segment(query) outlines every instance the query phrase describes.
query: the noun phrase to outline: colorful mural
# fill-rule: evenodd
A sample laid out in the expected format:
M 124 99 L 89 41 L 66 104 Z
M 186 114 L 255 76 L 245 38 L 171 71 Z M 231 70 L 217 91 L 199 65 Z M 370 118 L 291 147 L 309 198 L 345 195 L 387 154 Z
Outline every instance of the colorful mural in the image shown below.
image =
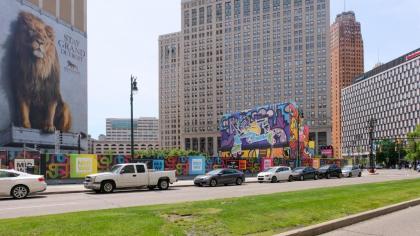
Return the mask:
M 254 157 L 295 159 L 298 155 L 298 141 L 300 144 L 300 158 L 313 158 L 315 145 L 309 146 L 309 127 L 304 125 L 303 119 L 299 114 L 296 104 L 292 103 L 277 104 L 264 106 L 253 109 L 231 114 L 227 114 L 223 116 L 220 123 L 221 141 L 221 157 L 226 158 L 247 158 Z

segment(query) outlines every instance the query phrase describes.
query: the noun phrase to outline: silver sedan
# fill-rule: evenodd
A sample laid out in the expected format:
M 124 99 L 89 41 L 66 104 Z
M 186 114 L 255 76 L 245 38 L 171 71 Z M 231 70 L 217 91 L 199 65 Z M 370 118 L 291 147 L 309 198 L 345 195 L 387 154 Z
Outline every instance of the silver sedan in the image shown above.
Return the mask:
M 362 170 L 357 166 L 348 165 L 348 166 L 343 167 L 342 172 L 343 176 L 346 177 L 354 177 L 356 176 L 361 177 L 362 175 Z

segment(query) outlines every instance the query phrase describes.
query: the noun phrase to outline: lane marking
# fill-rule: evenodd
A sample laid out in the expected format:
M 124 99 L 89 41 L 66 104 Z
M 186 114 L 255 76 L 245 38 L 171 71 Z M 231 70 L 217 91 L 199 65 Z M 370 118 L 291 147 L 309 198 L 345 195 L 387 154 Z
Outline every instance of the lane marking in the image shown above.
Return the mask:
M 66 204 L 62 203 L 64 204 L 51 204 L 47 205 L 33 206 L 20 207 L 10 208 L 4 208 L 0 209 L 3 211 L 4 210 L 10 210 L 27 209 L 37 208 L 48 207 L 61 206 L 65 206 L 73 204 L 78 204 L 76 203 L 64 203 Z

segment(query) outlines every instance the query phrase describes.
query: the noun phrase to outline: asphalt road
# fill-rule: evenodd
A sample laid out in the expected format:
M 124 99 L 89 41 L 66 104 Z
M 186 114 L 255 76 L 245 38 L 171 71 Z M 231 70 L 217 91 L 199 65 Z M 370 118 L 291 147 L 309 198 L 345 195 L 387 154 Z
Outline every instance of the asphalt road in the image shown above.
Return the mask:
M 323 236 L 420 236 L 420 223 L 419 219 L 420 213 L 420 206 L 416 206 L 408 209 L 396 212 L 383 216 L 366 221 L 325 234 Z
M 415 172 L 402 170 L 389 170 L 381 172 L 377 175 L 365 175 L 359 178 L 357 177 L 352 178 L 312 180 L 290 182 L 272 183 L 250 183 L 239 186 L 224 186 L 212 188 L 206 187 L 173 187 L 166 191 L 158 191 L 138 190 L 117 192 L 112 194 L 96 194 L 92 192 L 86 193 L 55 194 L 44 196 L 35 196 L 24 200 L 0 199 L 0 218 L 13 218 L 25 216 L 31 216 L 100 209 L 117 208 L 124 207 L 184 202 L 225 198 L 247 196 L 299 190 L 346 185 L 378 182 L 403 179 L 420 178 L 420 174 Z

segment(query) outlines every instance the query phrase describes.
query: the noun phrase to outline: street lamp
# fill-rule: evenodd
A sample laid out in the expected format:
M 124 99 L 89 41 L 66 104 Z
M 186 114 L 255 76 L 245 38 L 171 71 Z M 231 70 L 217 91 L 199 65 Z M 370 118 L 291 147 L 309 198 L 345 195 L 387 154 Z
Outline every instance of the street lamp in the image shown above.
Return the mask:
M 300 107 L 299 109 L 298 107 L 298 115 L 297 124 L 298 134 L 298 138 L 297 136 L 298 140 L 297 139 L 298 146 L 297 151 L 298 151 L 297 155 L 296 166 L 299 167 L 300 167 L 301 162 L 300 159 L 300 126 L 301 118 L 303 118 L 304 117 L 303 112 Z
M 131 79 L 130 88 L 131 86 L 130 92 L 130 96 L 131 114 L 131 158 L 134 158 L 134 132 L 133 115 L 133 93 L 137 92 L 138 91 L 137 82 L 137 78 L 132 75 L 131 74 Z
M 370 148 L 369 157 L 369 172 L 371 173 L 375 173 L 374 159 L 373 152 L 373 141 L 374 129 L 377 122 L 377 120 L 376 118 L 372 118 L 370 119 L 369 120 L 369 144 Z

